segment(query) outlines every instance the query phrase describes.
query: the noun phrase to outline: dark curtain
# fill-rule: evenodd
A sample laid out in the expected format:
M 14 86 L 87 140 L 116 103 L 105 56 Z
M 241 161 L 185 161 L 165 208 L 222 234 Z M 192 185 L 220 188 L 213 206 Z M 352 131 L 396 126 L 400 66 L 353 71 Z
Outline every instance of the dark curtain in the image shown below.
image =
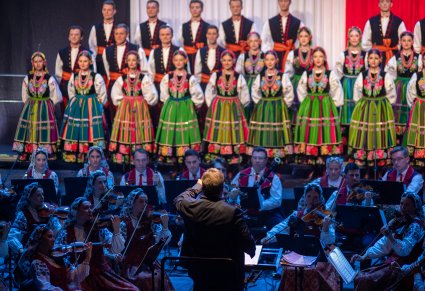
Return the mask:
M 49 73 L 54 76 L 55 62 L 58 50 L 68 45 L 68 28 L 72 25 L 79 25 L 83 27 L 84 31 L 83 45 L 88 47 L 88 37 L 92 25 L 102 21 L 101 9 L 103 1 L 97 0 L 0 0 L 0 74 L 15 74 L 26 75 L 31 66 L 30 61 L 31 54 L 38 49 L 46 54 Z M 0 77 L 0 144 L 12 144 L 17 123 L 23 104 L 10 102 L 10 100 L 21 100 L 21 86 L 23 77 Z M 117 11 L 115 18 L 118 23 L 130 24 L 130 4 L 128 0 L 115 0 Z

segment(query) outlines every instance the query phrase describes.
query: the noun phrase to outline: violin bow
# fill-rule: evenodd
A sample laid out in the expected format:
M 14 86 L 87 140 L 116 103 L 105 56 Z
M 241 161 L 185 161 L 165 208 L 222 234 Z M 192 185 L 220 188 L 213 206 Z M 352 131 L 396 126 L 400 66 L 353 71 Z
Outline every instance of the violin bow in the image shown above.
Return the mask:
M 147 203 L 146 203 L 142 212 L 139 218 L 130 238 L 125 249 L 122 254 L 123 258 L 125 256 L 129 247 L 134 236 L 136 231 L 137 231 L 139 225 L 145 212 L 147 207 Z

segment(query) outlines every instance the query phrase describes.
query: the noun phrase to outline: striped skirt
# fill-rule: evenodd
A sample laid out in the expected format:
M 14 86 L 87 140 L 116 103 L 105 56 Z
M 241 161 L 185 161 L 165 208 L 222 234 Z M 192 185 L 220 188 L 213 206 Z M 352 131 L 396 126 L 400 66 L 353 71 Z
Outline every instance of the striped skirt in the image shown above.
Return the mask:
M 350 124 L 352 113 L 354 109 L 355 105 L 355 103 L 353 99 L 354 87 L 355 81 L 356 83 L 357 76 L 352 76 L 344 75 L 343 79 L 342 80 L 342 85 L 344 93 L 344 103 L 340 111 L 340 119 L 341 125 L 345 126 L 349 126 Z
M 406 127 L 409 117 L 410 108 L 407 103 L 406 95 L 407 91 L 407 87 L 410 80 L 410 78 L 397 77 L 395 81 L 396 90 L 397 94 L 397 100 L 392 106 L 394 114 L 396 130 L 396 135 L 402 135 L 405 131 Z
M 262 98 L 255 106 L 249 125 L 249 134 L 247 150 L 247 154 L 251 155 L 254 147 L 258 146 L 262 146 L 266 148 L 269 157 L 284 157 L 293 153 L 292 138 L 291 128 L 287 106 L 282 97 L 274 97 L 272 98 Z
M 414 102 L 411 110 L 408 125 L 406 132 L 404 136 L 404 140 L 403 144 L 409 149 L 409 153 L 414 157 L 414 160 L 417 166 L 425 167 L 425 98 L 417 97 Z
M 376 159 L 379 160 L 379 165 L 385 165 L 389 160 L 389 152 L 396 144 L 396 135 L 394 121 L 394 114 L 391 105 L 386 97 L 375 97 L 377 98 L 362 97 L 357 103 L 353 112 L 349 132 L 349 137 L 348 142 L 349 152 L 360 165 L 364 165 L 366 160 L 372 165 L 375 156 L 374 147 L 376 150 Z
M 291 82 L 293 86 L 294 90 L 294 99 L 293 103 L 289 109 L 289 114 L 291 122 L 292 125 L 295 126 L 297 122 L 297 112 L 299 108 L 300 104 L 297 94 L 297 87 L 302 75 L 300 75 L 294 74 L 292 78 L 291 77 Z
M 109 146 L 109 150 L 113 155 L 114 162 L 119 163 L 123 162 L 123 157 L 126 163 L 130 161 L 128 158 L 135 149 L 142 148 L 152 153 L 154 149 L 154 131 L 148 105 L 145 99 L 141 96 L 125 96 L 123 100 L 118 107 L 114 121 Z
M 173 98 L 171 97 L 165 102 L 160 115 L 159 123 L 156 134 L 156 142 L 159 155 L 165 157 L 171 157 L 175 156 L 179 157 L 183 157 L 186 150 L 192 148 L 198 151 L 200 150 L 201 139 L 196 112 L 190 96 L 186 96 L 181 98 Z
M 323 94 L 311 94 L 304 99 L 300 106 L 298 113 L 294 136 L 294 153 L 301 156 L 325 156 L 342 153 L 341 132 L 338 111 L 333 101 L 329 95 L 325 93 Z
M 61 132 L 61 138 L 63 145 L 63 150 L 66 152 L 83 154 L 87 153 L 90 146 L 95 145 L 102 147 L 104 147 L 104 129 L 102 120 L 103 108 L 101 103 L 97 99 L 95 94 L 82 96 L 77 94 L 74 98 L 71 99 L 66 107 Z M 73 157 L 68 157 L 65 152 L 64 157 L 65 161 L 74 161 Z
M 42 146 L 46 148 L 49 154 L 49 159 L 56 159 L 57 145 L 59 136 L 58 134 L 58 130 L 54 114 L 54 103 L 48 98 L 34 98 L 30 97 L 24 106 L 19 119 L 15 135 L 13 146 L 13 150 L 23 153 L 22 157 L 28 158 L 30 154 L 40 146 Z
M 207 112 L 204 134 L 203 138 L 205 142 L 209 143 L 207 151 L 212 154 L 230 155 L 237 154 L 244 154 L 246 151 L 246 142 L 248 138 L 248 127 L 243 108 L 238 97 L 227 97 L 217 96 L 213 101 Z

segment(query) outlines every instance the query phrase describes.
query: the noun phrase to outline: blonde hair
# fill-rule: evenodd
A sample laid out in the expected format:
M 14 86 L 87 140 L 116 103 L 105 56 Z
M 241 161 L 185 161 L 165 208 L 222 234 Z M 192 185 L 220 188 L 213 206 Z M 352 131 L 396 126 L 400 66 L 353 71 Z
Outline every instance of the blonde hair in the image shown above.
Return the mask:
M 210 197 L 219 197 L 221 194 L 223 189 L 224 181 L 224 177 L 220 170 L 214 168 L 210 168 L 203 174 L 202 179 L 202 188 L 205 195 L 205 196 Z

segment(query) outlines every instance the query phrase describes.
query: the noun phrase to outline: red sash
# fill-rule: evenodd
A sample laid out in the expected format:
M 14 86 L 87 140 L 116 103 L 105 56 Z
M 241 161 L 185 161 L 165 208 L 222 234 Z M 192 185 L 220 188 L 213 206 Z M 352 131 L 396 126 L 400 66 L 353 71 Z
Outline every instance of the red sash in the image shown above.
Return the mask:
M 136 170 L 135 168 L 133 169 L 125 175 L 125 181 L 127 185 L 132 185 L 130 186 L 136 185 L 136 180 L 137 182 L 136 175 Z M 153 178 L 154 172 L 151 168 L 147 167 L 146 170 L 147 181 L 146 186 L 153 186 Z

